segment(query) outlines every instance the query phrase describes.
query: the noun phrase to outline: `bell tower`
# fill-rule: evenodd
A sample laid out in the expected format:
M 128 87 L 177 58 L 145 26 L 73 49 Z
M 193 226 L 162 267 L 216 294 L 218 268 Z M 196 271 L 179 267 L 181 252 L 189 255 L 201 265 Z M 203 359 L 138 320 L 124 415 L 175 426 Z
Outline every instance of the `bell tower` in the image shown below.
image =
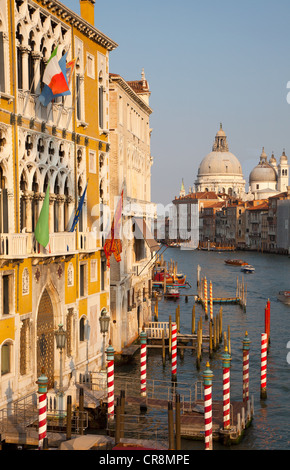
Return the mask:
M 222 123 L 220 123 L 220 129 L 217 133 L 215 139 L 215 141 L 213 145 L 212 151 L 221 152 L 227 152 L 229 151 L 226 134 L 222 128 Z
M 289 184 L 289 170 L 288 159 L 285 153 L 284 149 L 282 155 L 280 158 L 280 162 L 278 166 L 278 185 L 277 190 L 281 192 L 283 192 L 287 191 L 287 187 Z

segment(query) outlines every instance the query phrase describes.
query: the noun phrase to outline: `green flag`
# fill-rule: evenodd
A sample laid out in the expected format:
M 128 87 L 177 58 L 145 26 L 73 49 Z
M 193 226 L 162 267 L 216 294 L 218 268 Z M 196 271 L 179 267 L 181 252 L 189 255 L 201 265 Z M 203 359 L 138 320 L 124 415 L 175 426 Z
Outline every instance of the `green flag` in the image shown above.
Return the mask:
M 46 247 L 49 242 L 49 190 L 50 186 L 48 182 L 48 185 L 40 214 L 36 225 L 35 232 L 34 232 L 36 240 L 44 247 Z

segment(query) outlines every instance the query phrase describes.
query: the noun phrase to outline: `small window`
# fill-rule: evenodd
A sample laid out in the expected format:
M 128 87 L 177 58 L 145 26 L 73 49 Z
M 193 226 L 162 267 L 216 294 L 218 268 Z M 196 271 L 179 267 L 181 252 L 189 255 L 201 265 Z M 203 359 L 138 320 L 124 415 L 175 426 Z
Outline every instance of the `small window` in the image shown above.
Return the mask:
M 95 79 L 95 57 L 92 55 L 88 53 L 87 54 L 87 76 L 93 79 Z
M 11 347 L 10 344 L 6 343 L 5 345 L 4 343 L 1 349 L 1 375 L 4 375 L 10 372 L 11 359 L 10 356 Z
M 80 292 L 80 297 L 84 297 L 85 295 L 85 280 L 86 268 L 85 264 L 81 264 L 80 267 L 80 278 L 79 282 Z
M 81 342 L 85 341 L 85 317 L 82 317 L 80 320 L 80 325 L 79 338 Z
M 10 300 L 11 302 L 10 295 L 10 275 L 3 275 L 2 280 L 2 299 L 3 315 L 8 315 L 10 312 Z
M 96 174 L 96 152 L 92 150 L 90 150 L 89 153 L 89 172 L 92 173 Z

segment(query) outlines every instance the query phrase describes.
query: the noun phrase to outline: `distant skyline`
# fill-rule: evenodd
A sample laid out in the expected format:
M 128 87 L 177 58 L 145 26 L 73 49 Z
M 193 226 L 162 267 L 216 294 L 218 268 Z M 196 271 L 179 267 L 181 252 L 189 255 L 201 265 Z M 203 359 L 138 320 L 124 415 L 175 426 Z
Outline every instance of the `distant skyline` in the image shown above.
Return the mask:
M 269 158 L 272 152 L 278 160 L 284 149 L 290 161 L 290 106 L 287 102 L 287 84 L 290 79 L 290 0 L 261 0 L 237 2 L 226 0 L 201 2 L 193 0 L 153 0 L 141 4 L 130 0 L 112 0 L 108 3 L 95 0 L 95 27 L 118 43 L 118 48 L 110 54 L 110 72 L 119 74 L 126 80 L 139 80 L 143 68 L 151 90 L 150 105 L 153 110 L 150 120 L 152 130 L 151 151 L 154 161 L 152 169 L 152 201 L 161 204 L 168 204 L 178 195 L 183 177 L 186 191 L 194 184 L 200 162 L 211 150 L 215 136 L 221 121 L 228 138 L 229 150 L 240 160 L 247 187 L 250 172 L 258 163 L 263 146 Z M 63 4 L 80 14 L 79 0 L 62 0 Z

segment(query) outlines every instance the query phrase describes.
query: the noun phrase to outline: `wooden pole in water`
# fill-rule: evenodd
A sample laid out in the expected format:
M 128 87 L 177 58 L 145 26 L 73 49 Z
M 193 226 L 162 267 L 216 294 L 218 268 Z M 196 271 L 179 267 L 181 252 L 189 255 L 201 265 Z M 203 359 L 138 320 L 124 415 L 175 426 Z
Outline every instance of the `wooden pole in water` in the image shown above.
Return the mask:
M 245 337 L 242 343 L 243 343 L 243 401 L 248 401 L 249 397 L 249 357 L 250 341 L 248 337 L 248 333 L 246 331 L 245 336 Z
M 181 450 L 181 434 L 180 415 L 180 395 L 178 394 L 176 394 L 175 407 L 175 418 L 176 438 L 176 450 Z
M 219 312 L 219 341 L 222 342 L 222 335 L 223 319 L 223 310 L 221 305 Z
M 174 430 L 173 413 L 173 409 L 172 402 L 168 402 L 168 430 L 169 446 L 169 450 L 175 450 L 174 447 Z
M 267 383 L 267 343 L 268 345 L 267 337 L 267 333 L 262 333 L 261 336 L 261 387 L 260 398 L 262 399 L 266 399 L 267 397 L 266 385 Z
M 192 310 L 192 334 L 196 333 L 195 332 L 195 305 L 194 303 Z
M 162 356 L 163 366 L 165 366 L 165 333 L 163 328 L 162 333 Z
M 212 382 L 213 374 L 209 367 L 209 363 L 206 364 L 206 369 L 203 374 L 204 382 L 204 414 L 205 436 L 205 450 L 213 450 L 212 439 Z
M 209 356 L 211 359 L 213 350 L 212 337 L 212 321 L 210 321 L 209 326 Z
M 214 317 L 213 322 L 213 349 L 216 350 L 216 317 Z
M 120 437 L 123 438 L 124 436 L 124 424 L 125 406 L 125 390 L 121 390 L 120 393 Z
M 230 356 L 231 354 L 231 348 L 230 333 L 230 325 L 228 325 L 228 349 Z
M 200 283 L 200 276 L 201 268 L 198 264 L 197 267 L 197 287 L 199 287 Z
M 71 395 L 68 395 L 67 398 L 67 417 L 66 436 L 66 440 L 70 440 L 71 439 L 72 423 L 72 399 Z
M 264 330 L 267 335 L 267 348 L 269 351 L 270 337 L 270 300 L 268 299 L 265 309 L 265 330 Z
M 115 436 L 115 445 L 116 445 L 120 442 L 120 438 L 121 418 L 121 401 L 120 397 L 117 397 L 116 410 L 116 414 L 115 412 L 116 417 L 116 421 Z

